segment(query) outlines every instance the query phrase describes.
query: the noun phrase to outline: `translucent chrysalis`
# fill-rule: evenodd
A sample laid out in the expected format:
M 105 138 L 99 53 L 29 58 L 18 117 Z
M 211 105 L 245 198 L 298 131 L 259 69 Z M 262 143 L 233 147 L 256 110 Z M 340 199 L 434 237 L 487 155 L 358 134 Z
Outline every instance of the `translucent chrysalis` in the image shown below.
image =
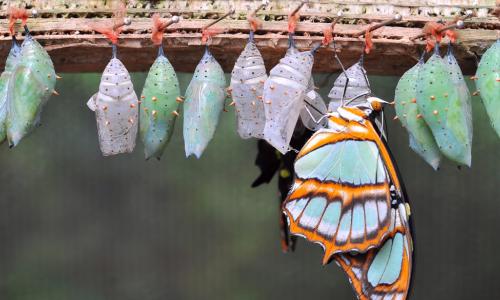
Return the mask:
M 52 62 L 48 54 L 42 46 L 28 33 L 27 34 L 21 46 L 21 49 L 17 63 L 12 71 L 12 76 L 9 82 L 6 126 L 7 134 L 7 138 L 11 147 L 16 146 L 22 138 L 31 132 L 39 123 L 43 107 L 54 92 L 56 76 Z
M 97 124 L 100 148 L 103 155 L 108 156 L 123 153 L 131 153 L 135 147 L 138 124 L 138 100 L 129 73 L 121 61 L 114 56 L 106 67 L 102 76 L 98 92 L 91 97 L 87 104 L 92 111 L 95 111 Z
M 186 98 L 184 104 L 184 122 L 183 130 L 186 158 L 193 154 L 199 159 L 203 152 L 214 135 L 216 128 L 218 124 L 220 115 L 223 109 L 226 95 L 225 90 L 226 83 L 223 69 L 212 55 L 207 48 L 204 55 L 195 70 L 194 75 L 186 91 Z
M 7 108 L 8 104 L 7 99 L 9 84 L 12 76 L 12 72 L 16 64 L 17 64 L 21 48 L 18 44 L 14 36 L 12 36 L 12 45 L 5 64 L 5 68 L 0 77 L 0 144 L 4 142 L 6 138 L 6 128 Z
M 238 58 L 231 75 L 231 81 L 230 85 L 232 98 L 235 103 L 237 119 L 237 124 L 238 132 L 241 138 L 246 139 L 251 137 L 262 138 L 265 124 L 265 113 L 262 98 L 264 83 L 267 77 L 264 61 L 251 36 L 245 48 Z
M 160 53 L 150 69 L 141 96 L 142 100 L 140 112 L 140 136 L 145 148 L 145 154 L 146 160 L 154 156 L 160 159 L 163 152 L 173 133 L 178 108 L 180 104 L 180 94 L 179 83 L 175 71 L 169 61 L 164 55 L 160 45 Z
M 485 107 L 491 123 L 500 138 L 500 40 L 497 40 L 483 55 L 479 64 L 476 74 L 477 79 L 476 86 L 480 93 L 481 98 Z
M 350 67 L 339 75 L 328 95 L 330 102 L 328 107 L 328 111 L 335 112 L 339 106 L 344 105 L 351 106 L 366 103 L 366 99 L 370 96 L 371 92 L 370 86 L 365 69 L 364 70 L 362 59 L 358 62 Z
M 407 131 L 409 135 L 410 148 L 418 154 L 429 164 L 436 170 L 439 166 L 441 154 L 430 129 L 423 119 L 418 115 L 420 114 L 417 103 L 417 86 L 418 72 L 424 63 L 423 59 L 402 75 L 398 83 L 395 92 L 395 106 L 396 114 L 403 126 Z

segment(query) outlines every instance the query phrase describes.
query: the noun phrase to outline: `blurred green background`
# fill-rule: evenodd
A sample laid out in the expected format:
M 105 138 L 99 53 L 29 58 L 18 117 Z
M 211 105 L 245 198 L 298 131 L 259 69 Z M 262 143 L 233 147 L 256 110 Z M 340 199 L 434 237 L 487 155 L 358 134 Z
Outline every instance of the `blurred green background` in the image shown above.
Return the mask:
M 59 96 L 51 99 L 43 114 L 41 127 L 14 149 L 1 145 L 0 157 L 0 300 L 60 300 L 262 299 L 356 299 L 345 276 L 335 264 L 322 267 L 322 248 L 300 239 L 296 253 L 282 255 L 279 240 L 279 201 L 276 181 L 253 190 L 249 185 L 260 172 L 254 165 L 256 140 L 240 140 L 236 133 L 234 109 L 223 115 L 215 137 L 200 160 L 184 158 L 181 119 L 177 123 L 175 134 L 161 161 L 144 161 L 140 142 L 133 154 L 103 158 L 99 151 L 94 113 L 87 109 L 85 102 L 98 88 L 100 74 L 62 74 L 64 79 L 58 82 Z M 416 269 L 412 299 L 500 299 L 499 274 L 500 259 L 497 254 L 500 244 L 496 234 L 499 227 L 500 141 L 490 126 L 479 98 L 473 96 L 474 134 L 472 169 L 459 168 L 447 162 L 436 173 L 408 148 L 407 135 L 398 122 L 389 121 L 389 143 L 399 165 L 408 190 L 416 229 Z M 372 87 L 378 96 L 391 101 L 398 77 L 371 77 Z M 138 73 L 132 75 L 138 93 L 142 88 L 146 74 Z M 180 74 L 181 85 L 184 91 L 192 74 Z M 332 76 L 320 91 L 326 95 L 336 76 Z M 316 83 L 320 84 L 327 75 L 317 74 Z M 392 118 L 394 108 L 390 107 L 386 110 Z

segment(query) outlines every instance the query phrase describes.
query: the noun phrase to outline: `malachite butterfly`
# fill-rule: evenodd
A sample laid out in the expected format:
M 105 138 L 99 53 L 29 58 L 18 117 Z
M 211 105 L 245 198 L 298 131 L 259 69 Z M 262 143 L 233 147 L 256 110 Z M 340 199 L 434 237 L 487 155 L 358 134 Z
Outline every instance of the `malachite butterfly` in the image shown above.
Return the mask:
M 471 138 L 470 109 L 466 109 L 465 99 L 462 91 L 459 87 L 457 82 L 458 78 L 454 73 L 456 71 L 448 55 L 444 60 L 439 54 L 439 46 L 435 46 L 435 52 L 431 57 L 420 69 L 418 73 L 417 95 L 416 99 L 419 110 L 432 132 L 441 153 L 449 159 L 459 164 L 470 166 L 471 162 Z
M 293 47 L 290 47 L 285 56 L 280 61 L 270 72 L 270 77 L 265 81 L 263 96 L 266 121 L 264 131 L 264 139 L 283 154 L 290 150 L 289 144 L 301 111 L 304 107 L 304 101 L 310 80 L 313 62 L 313 55 L 315 50 L 300 52 Z
M 498 40 L 483 54 L 476 73 L 477 82 L 476 80 L 476 88 L 480 91 L 480 95 L 492 125 L 500 138 L 500 61 L 500 40 Z
M 232 72 L 230 87 L 232 98 L 235 104 L 237 119 L 237 129 L 241 138 L 246 139 L 252 137 L 259 138 L 263 138 L 263 133 L 266 119 L 265 118 L 264 104 L 262 100 L 262 96 L 264 87 L 264 83 L 267 77 L 264 61 L 252 38 L 251 38 L 243 51 L 238 58 Z
M 359 105 L 355 107 L 339 107 L 336 112 L 330 114 L 328 128 L 319 130 L 312 136 L 299 153 L 295 162 L 295 180 L 291 190 L 283 205 L 283 210 L 287 217 L 291 233 L 304 237 L 310 241 L 321 245 L 325 252 L 323 259 L 324 265 L 334 259 L 346 272 L 359 299 L 406 299 L 410 286 L 413 251 L 413 247 L 409 223 L 410 209 L 406 199 L 406 195 L 395 164 L 385 142 L 380 136 L 372 121 L 371 113 L 375 106 Z
M 7 138 L 11 147 L 15 146 L 40 123 L 41 114 L 44 106 L 55 91 L 56 76 L 52 62 L 48 54 L 42 46 L 27 32 L 25 39 L 22 44 L 17 62 L 13 68 L 10 80 L 8 84 L 7 99 L 7 107 L 6 128 Z
M 138 99 L 133 86 L 129 73 L 123 64 L 115 55 L 115 45 L 113 45 L 113 56 L 103 72 L 98 92 L 91 97 L 87 103 L 89 109 L 95 112 L 96 117 L 100 148 L 103 155 L 107 156 L 125 153 L 131 153 L 135 148 L 138 125 Z
M 9 83 L 12 77 L 12 72 L 16 65 L 18 61 L 21 49 L 14 36 L 12 38 L 12 45 L 5 64 L 5 68 L 0 77 L 0 144 L 6 140 L 6 123 L 8 108 L 8 95 Z
M 395 106 L 396 114 L 402 125 L 407 131 L 409 135 L 409 140 L 410 148 L 418 154 L 430 165 L 435 169 L 439 167 L 441 156 L 440 151 L 430 129 L 421 116 L 417 103 L 417 87 L 418 73 L 424 63 L 422 58 L 416 65 L 403 74 L 398 83 L 395 92 Z
M 140 119 L 140 136 L 145 148 L 145 155 L 146 159 L 153 157 L 160 159 L 173 133 L 175 123 L 178 113 L 177 111 L 181 103 L 179 83 L 175 71 L 169 61 L 165 56 L 161 44 L 158 57 L 153 64 L 150 69 L 145 82 L 141 96 Z
M 207 48 L 204 55 L 195 70 L 194 75 L 186 91 L 184 106 L 184 122 L 183 130 L 186 158 L 193 154 L 199 159 L 213 137 L 218 124 L 220 115 L 223 110 L 226 96 L 225 88 L 226 82 L 223 69 Z

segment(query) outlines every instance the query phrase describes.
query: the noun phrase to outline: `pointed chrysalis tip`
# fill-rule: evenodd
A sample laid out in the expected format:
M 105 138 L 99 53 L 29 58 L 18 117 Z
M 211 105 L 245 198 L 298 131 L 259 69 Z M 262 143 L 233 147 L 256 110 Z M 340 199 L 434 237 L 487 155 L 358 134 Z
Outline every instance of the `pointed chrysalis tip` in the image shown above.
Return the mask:
M 52 94 L 56 96 L 57 96 L 61 95 L 55 90 L 53 90 Z

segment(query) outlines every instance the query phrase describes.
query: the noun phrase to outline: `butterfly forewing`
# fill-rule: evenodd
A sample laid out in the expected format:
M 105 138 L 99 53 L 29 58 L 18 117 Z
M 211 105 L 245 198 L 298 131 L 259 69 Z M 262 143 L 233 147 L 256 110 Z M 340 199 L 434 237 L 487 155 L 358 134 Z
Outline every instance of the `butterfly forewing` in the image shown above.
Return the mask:
M 330 116 L 330 129 L 321 130 L 314 134 L 299 153 L 295 165 L 296 180 L 283 208 L 289 219 L 291 232 L 305 237 L 309 240 L 321 244 L 325 251 L 323 262 L 327 263 L 333 254 L 347 251 L 364 252 L 381 244 L 389 232 L 390 221 L 391 185 L 398 191 L 399 183 L 389 157 L 387 150 L 371 123 L 367 120 L 361 123 L 352 121 L 348 122 L 336 116 Z

